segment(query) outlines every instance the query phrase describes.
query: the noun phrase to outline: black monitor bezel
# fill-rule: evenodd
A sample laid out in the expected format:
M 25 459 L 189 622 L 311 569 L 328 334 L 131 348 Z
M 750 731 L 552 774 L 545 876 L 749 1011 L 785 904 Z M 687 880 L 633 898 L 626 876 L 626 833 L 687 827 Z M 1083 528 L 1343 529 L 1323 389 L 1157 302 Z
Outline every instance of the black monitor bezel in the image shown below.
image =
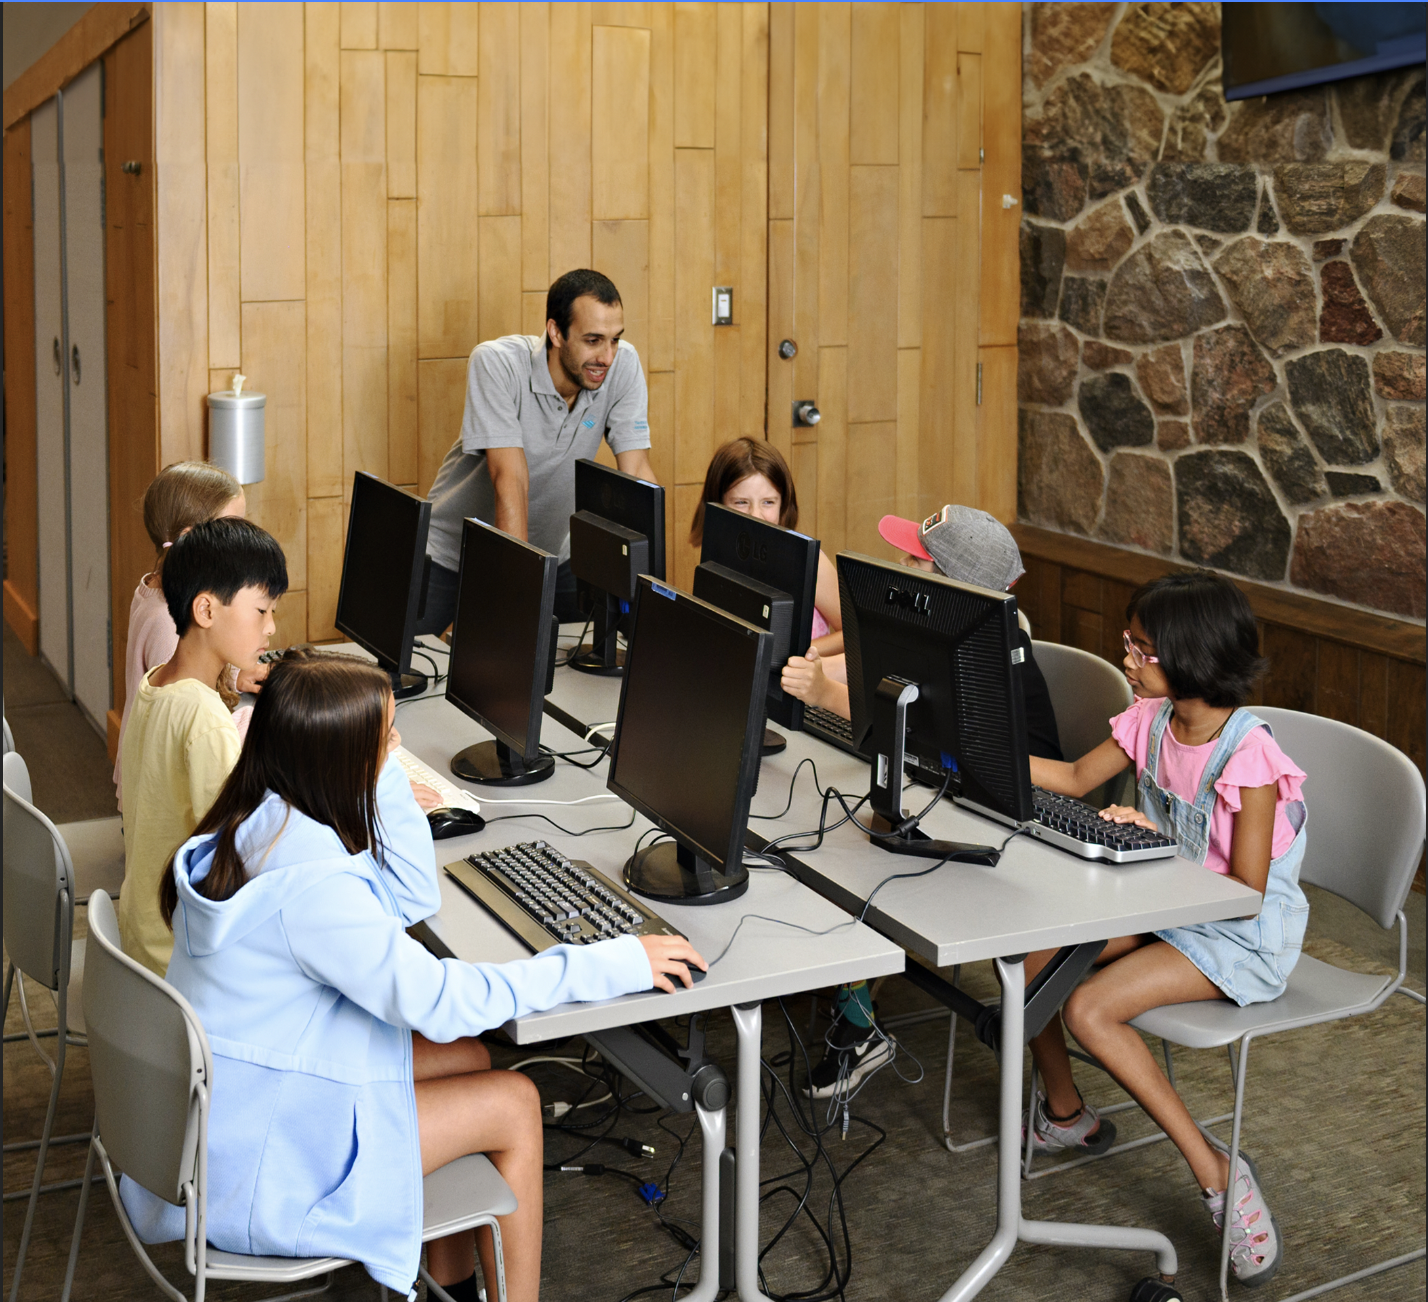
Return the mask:
M 574 470 L 574 512 L 584 511 L 644 536 L 649 540 L 649 574 L 662 581 L 666 574 L 665 487 L 602 464 L 590 458 L 576 459 Z M 610 488 L 649 497 L 649 520 L 642 509 L 624 509 L 625 503 L 617 503 L 614 510 L 603 509 L 599 497 L 602 482 Z
M 632 610 L 632 634 L 626 653 L 626 663 L 608 769 L 607 788 L 666 833 L 682 847 L 708 862 L 718 871 L 727 874 L 737 873 L 742 867 L 749 812 L 762 756 L 764 694 L 751 689 L 743 738 L 734 807 L 727 845 L 718 848 L 701 845 L 618 781 L 620 744 L 624 734 L 625 702 L 639 662 L 639 617 L 643 602 L 670 600 L 695 606 L 709 619 L 758 639 L 755 661 L 755 683 L 766 677 L 771 659 L 772 635 L 711 604 L 643 574 Z
M 464 518 L 462 528 L 456 610 L 453 622 L 445 699 L 491 733 L 497 739 L 530 763 L 538 757 L 548 668 L 554 634 L 552 621 L 557 579 L 558 557 L 477 518 Z M 531 674 L 526 734 L 522 737 L 509 732 L 456 692 L 458 651 L 462 635 L 462 615 L 468 577 L 468 540 L 497 541 L 497 546 L 507 548 L 511 559 L 535 559 L 540 567 L 540 595 L 534 658 L 530 664 L 519 666 Z M 473 568 L 471 575 L 473 582 L 478 576 Z M 471 635 L 480 635 L 478 626 Z
M 334 626 L 376 659 L 379 666 L 390 673 L 404 674 L 410 672 L 426 564 L 426 554 L 431 514 L 431 502 L 365 471 L 355 471 L 352 496 L 348 509 L 348 524 L 344 547 L 343 564 Z M 395 659 L 344 618 L 344 602 L 349 592 L 349 583 L 357 584 L 362 577 L 351 573 L 351 561 L 358 511 L 358 494 L 365 481 L 366 485 L 399 496 L 417 512 L 417 526 L 403 627 L 403 652 Z

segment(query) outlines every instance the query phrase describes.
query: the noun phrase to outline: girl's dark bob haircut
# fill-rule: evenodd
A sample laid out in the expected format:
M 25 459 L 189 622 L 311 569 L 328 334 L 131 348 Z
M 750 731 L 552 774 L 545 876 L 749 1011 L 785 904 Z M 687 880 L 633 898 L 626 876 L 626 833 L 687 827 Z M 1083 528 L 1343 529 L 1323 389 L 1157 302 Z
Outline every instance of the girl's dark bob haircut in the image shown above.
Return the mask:
M 1161 668 L 1176 699 L 1198 699 L 1215 708 L 1243 706 L 1269 664 L 1258 651 L 1258 627 L 1247 598 L 1233 582 L 1211 570 L 1199 569 L 1155 579 L 1134 591 L 1126 610 L 1128 621 L 1136 616 L 1154 647 Z

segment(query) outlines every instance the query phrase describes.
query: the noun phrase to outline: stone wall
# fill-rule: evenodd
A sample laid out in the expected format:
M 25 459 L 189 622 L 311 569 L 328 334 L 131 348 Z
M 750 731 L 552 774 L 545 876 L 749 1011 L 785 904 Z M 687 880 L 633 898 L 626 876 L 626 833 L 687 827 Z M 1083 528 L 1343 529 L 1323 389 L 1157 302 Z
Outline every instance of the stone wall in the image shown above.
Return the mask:
M 1254 100 L 1226 104 L 1220 82 L 1219 5 L 1193 4 L 1028 4 L 1024 13 L 1024 131 L 1019 398 L 1019 517 L 1030 522 L 1415 619 L 1425 616 L 1425 97 L 1423 67 Z

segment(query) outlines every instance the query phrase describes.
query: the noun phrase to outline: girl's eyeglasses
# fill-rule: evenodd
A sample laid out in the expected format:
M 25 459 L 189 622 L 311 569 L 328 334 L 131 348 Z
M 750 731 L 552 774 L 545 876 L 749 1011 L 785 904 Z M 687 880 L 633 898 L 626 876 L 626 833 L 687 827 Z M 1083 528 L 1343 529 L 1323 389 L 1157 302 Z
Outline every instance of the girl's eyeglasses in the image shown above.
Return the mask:
M 1126 651 L 1137 668 L 1143 667 L 1147 664 L 1159 664 L 1158 656 L 1144 654 L 1134 643 L 1129 630 L 1125 630 L 1123 634 L 1124 644 Z

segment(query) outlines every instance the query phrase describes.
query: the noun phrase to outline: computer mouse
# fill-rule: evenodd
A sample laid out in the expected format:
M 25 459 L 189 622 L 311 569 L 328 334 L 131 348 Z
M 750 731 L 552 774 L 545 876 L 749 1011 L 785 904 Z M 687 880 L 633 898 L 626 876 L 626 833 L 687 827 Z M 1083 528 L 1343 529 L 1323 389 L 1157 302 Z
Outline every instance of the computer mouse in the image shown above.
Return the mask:
M 474 834 L 484 829 L 486 820 L 480 815 L 466 808 L 445 806 L 428 810 L 427 817 L 433 840 L 439 840 Z
M 696 985 L 704 980 L 708 973 L 704 970 L 691 963 L 687 966 L 692 982 Z M 674 992 L 688 989 L 676 975 L 669 974 L 670 979 L 674 986 Z

